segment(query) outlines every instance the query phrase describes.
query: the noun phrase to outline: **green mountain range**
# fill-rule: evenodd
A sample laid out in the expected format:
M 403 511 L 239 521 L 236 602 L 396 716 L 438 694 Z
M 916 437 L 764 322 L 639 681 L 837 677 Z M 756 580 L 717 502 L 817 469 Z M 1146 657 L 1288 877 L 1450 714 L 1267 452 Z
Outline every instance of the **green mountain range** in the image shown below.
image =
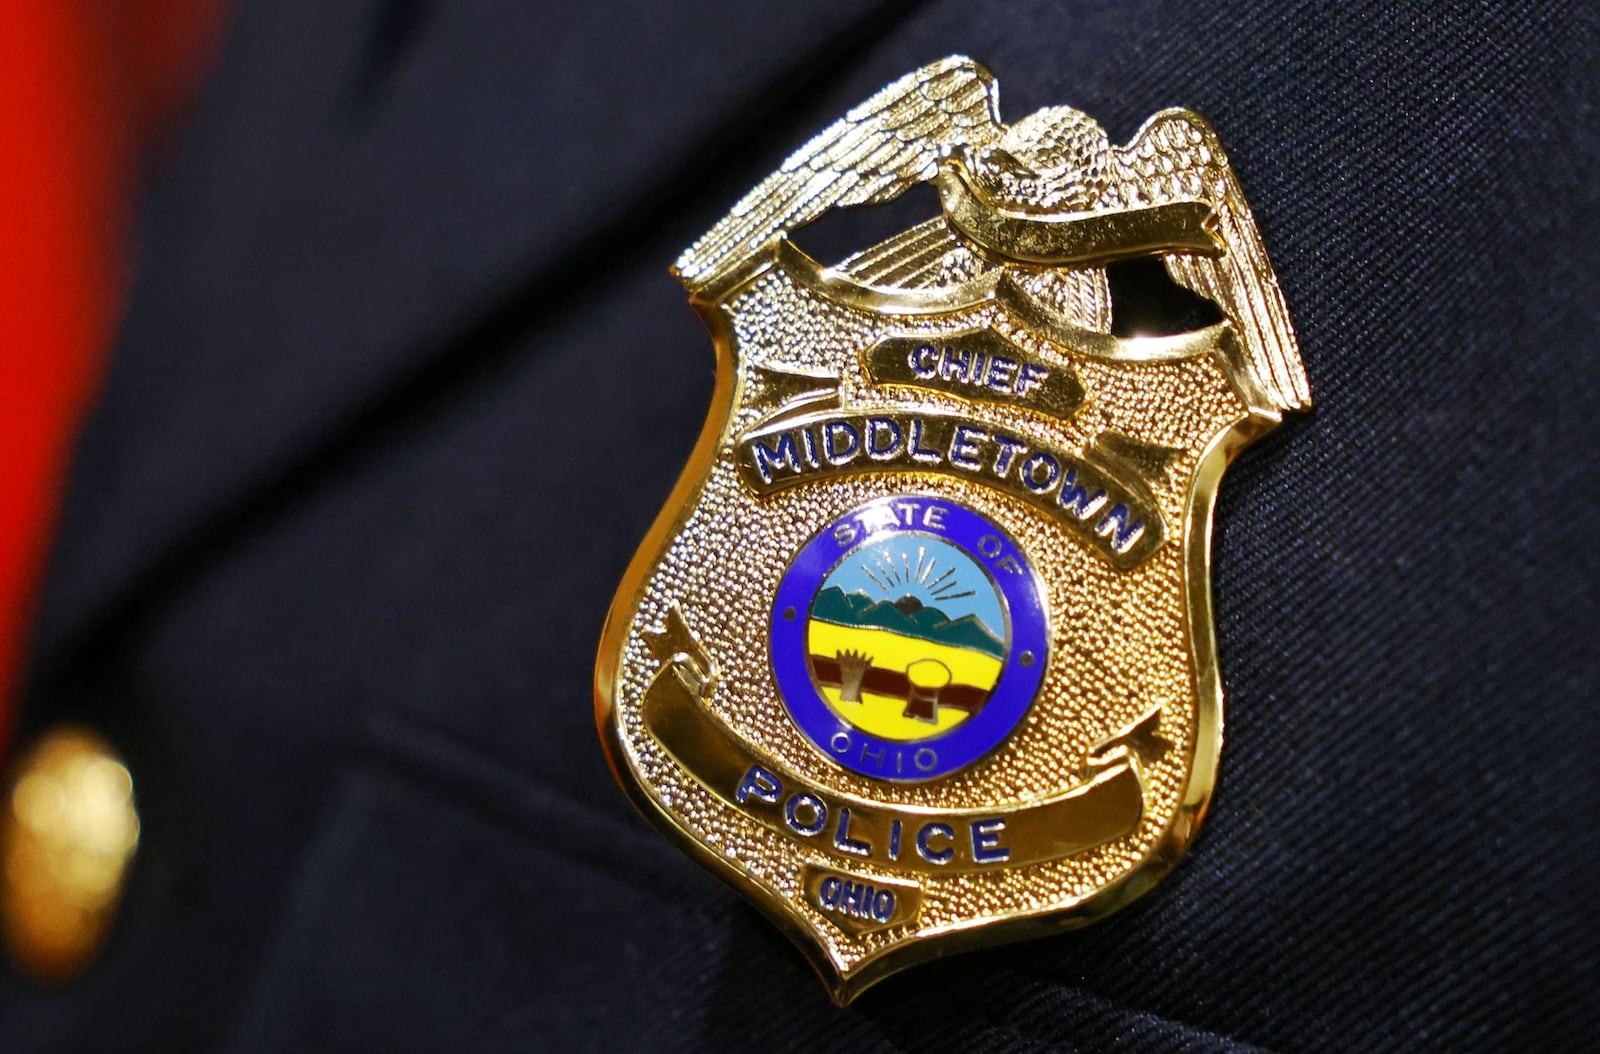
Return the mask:
M 969 614 L 953 621 L 940 609 L 923 605 L 913 597 L 907 596 L 898 601 L 875 601 L 864 592 L 846 593 L 838 587 L 831 587 L 818 594 L 811 611 L 812 618 L 839 625 L 880 629 L 933 642 L 980 652 L 1002 660 L 1005 654 L 1005 643 L 993 635 L 977 617 Z

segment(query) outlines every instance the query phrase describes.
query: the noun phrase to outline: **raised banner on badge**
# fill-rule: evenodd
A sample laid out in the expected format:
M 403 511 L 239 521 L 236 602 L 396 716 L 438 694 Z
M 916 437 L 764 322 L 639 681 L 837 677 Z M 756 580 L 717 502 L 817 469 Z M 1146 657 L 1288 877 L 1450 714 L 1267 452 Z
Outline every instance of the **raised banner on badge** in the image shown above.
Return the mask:
M 619 587 L 599 650 L 595 693 L 601 738 L 618 778 L 648 820 L 745 894 L 798 942 L 840 1003 L 892 972 L 947 952 L 1096 920 L 1153 886 L 1192 841 L 1212 789 L 1221 739 L 1221 703 L 1208 584 L 1209 522 L 1221 473 L 1236 450 L 1310 399 L 1288 318 L 1249 210 L 1213 132 L 1192 112 L 1162 111 L 1122 146 L 1080 111 L 1055 106 L 1005 124 L 991 75 L 957 56 L 907 74 L 821 132 L 681 256 L 675 270 L 714 337 L 719 379 L 712 414 L 688 467 Z M 788 236 L 830 209 L 883 202 L 924 181 L 937 188 L 942 213 L 837 261 L 817 261 Z M 1139 256 L 1160 261 L 1160 278 L 1206 309 L 1138 332 L 1119 326 L 1106 266 Z

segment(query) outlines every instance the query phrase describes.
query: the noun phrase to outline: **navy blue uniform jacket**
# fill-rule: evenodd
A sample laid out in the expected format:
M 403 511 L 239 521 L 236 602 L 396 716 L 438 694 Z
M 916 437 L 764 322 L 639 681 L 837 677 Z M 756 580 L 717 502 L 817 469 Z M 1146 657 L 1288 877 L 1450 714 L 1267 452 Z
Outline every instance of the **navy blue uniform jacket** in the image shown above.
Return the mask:
M 87 975 L 59 990 L 0 975 L 0 1046 L 7 1051 L 953 1050 L 1580 1050 L 1593 1027 L 1597 784 L 1596 422 L 1600 252 L 1595 11 L 1590 5 L 1271 0 L 549 4 L 463 0 L 240 1 L 220 66 L 142 205 L 136 288 L 100 401 L 79 446 L 33 650 L 24 721 L 92 720 L 124 750 L 140 793 L 145 835 L 113 940 Z M 1067 103 L 1096 116 L 1119 142 L 1162 106 L 1191 106 L 1217 127 L 1252 205 L 1290 305 L 1316 401 L 1236 463 L 1221 490 L 1214 583 L 1230 740 L 1207 828 L 1183 866 L 1136 906 L 1091 929 L 950 959 L 887 981 L 841 1012 L 779 933 L 636 818 L 609 774 L 594 736 L 592 652 L 614 586 L 689 451 L 711 394 L 710 343 L 666 268 L 677 253 L 812 133 L 897 74 L 959 50 L 996 71 L 1006 116 Z

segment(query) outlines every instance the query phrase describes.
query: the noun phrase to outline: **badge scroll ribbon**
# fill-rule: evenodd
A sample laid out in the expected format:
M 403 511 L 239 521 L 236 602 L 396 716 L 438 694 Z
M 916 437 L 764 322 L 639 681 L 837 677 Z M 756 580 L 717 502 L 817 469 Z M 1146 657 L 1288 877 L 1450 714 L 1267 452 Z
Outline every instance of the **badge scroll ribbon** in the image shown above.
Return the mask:
M 1137 763 L 1141 752 L 1159 753 L 1168 746 L 1157 734 L 1157 715 L 1151 714 L 1121 735 L 1097 746 L 1088 759 L 1079 782 L 1067 791 L 1043 801 L 987 809 L 929 810 L 889 806 L 823 787 L 785 770 L 781 764 L 762 758 L 706 708 L 715 680 L 706 650 L 693 636 L 676 608 L 669 613 L 666 628 L 650 637 L 651 648 L 664 662 L 643 698 L 642 715 L 646 730 L 696 780 L 729 808 L 740 807 L 779 834 L 792 830 L 781 821 L 779 799 L 803 797 L 845 812 L 845 827 L 842 834 L 836 815 L 831 826 L 831 838 L 817 838 L 814 845 L 843 863 L 857 863 L 861 854 L 841 847 L 841 843 L 884 844 L 897 823 L 902 832 L 942 823 L 953 832 L 967 831 L 972 823 L 1002 817 L 1008 839 L 1006 863 L 1012 867 L 1057 860 L 1124 836 L 1137 824 L 1142 814 L 1142 786 Z M 934 874 L 982 870 L 984 866 L 957 850 L 958 842 L 954 833 L 949 837 L 952 855 L 936 863 L 908 850 L 897 860 L 880 864 L 889 871 Z M 817 817 L 818 835 L 830 833 L 826 812 Z

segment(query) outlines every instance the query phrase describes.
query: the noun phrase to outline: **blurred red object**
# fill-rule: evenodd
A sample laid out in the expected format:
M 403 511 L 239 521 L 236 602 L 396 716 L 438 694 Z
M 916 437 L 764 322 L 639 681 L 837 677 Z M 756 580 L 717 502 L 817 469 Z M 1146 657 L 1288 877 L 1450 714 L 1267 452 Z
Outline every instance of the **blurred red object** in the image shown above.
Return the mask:
M 223 13 L 219 0 L 126 0 L 120 4 L 83 0 L 8 0 L 0 5 L 0 430 L 0 758 L 8 745 L 27 636 L 40 574 L 58 511 L 72 440 L 101 372 L 121 304 L 131 203 L 142 161 L 163 136 L 199 83 L 216 50 Z

